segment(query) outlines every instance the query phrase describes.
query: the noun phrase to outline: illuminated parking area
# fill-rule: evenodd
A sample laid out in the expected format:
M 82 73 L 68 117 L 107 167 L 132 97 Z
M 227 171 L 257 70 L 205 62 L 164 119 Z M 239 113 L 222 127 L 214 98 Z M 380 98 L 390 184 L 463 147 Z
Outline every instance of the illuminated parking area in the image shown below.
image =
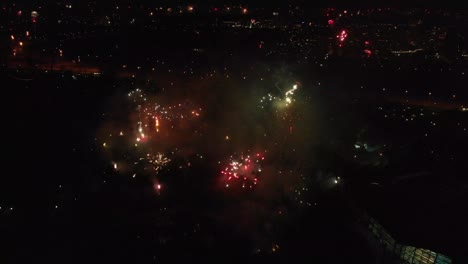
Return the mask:
M 427 249 L 419 248 L 414 247 L 400 244 L 373 218 L 369 218 L 369 224 L 368 226 L 372 234 L 380 243 L 384 248 L 386 250 L 396 255 L 403 263 L 416 264 L 447 264 L 452 263 L 451 259 L 444 255 Z

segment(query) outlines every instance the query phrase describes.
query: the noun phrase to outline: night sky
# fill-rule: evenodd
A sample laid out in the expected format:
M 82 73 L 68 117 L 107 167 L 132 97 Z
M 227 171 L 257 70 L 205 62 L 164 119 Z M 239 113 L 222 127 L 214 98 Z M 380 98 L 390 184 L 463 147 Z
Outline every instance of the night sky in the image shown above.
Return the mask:
M 205 2 L 129 1 L 58 1 L 12 2 L 0 3 L 0 79 L 3 90 L 4 171 L 0 177 L 0 263 L 404 263 L 465 263 L 468 242 L 467 209 L 468 187 L 466 153 L 468 145 L 468 14 L 466 10 L 381 8 L 314 8 L 299 1 L 286 3 L 218 1 Z

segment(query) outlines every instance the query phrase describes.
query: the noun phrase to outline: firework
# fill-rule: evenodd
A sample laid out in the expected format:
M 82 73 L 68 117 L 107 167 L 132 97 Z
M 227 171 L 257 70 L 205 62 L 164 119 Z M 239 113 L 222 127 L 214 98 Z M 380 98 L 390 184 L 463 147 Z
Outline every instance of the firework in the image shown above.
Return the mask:
M 346 30 L 341 30 L 343 31 L 339 31 L 341 32 L 336 36 L 339 42 L 339 47 L 342 47 L 344 42 L 345 42 L 346 38 L 347 40 L 348 35 Z
M 155 180 L 153 180 L 153 189 L 156 194 L 161 195 L 162 185 L 159 181 Z
M 137 89 L 127 94 L 136 107 L 138 132 L 136 138 L 137 142 L 145 141 L 146 135 L 154 135 L 160 132 L 163 128 L 163 122 L 166 129 L 173 128 L 178 125 L 180 121 L 187 119 L 192 119 L 200 117 L 202 109 L 193 105 L 190 102 L 186 101 L 176 104 L 164 106 L 147 97 L 143 91 L 139 89 Z
M 260 106 L 261 108 L 265 108 L 267 104 L 271 104 L 273 102 L 277 100 L 277 97 L 274 96 L 269 93 L 268 92 L 267 96 L 263 96 L 261 100 L 260 101 Z
M 284 94 L 284 97 L 276 96 L 275 96 L 270 93 L 269 93 L 261 98 L 259 107 L 263 109 L 263 108 L 267 108 L 267 105 L 272 105 L 276 107 L 277 108 L 283 108 L 288 106 L 292 104 L 295 100 L 293 96 L 295 92 L 298 88 L 298 84 L 294 84 L 291 89 L 287 90 Z
M 292 95 L 294 95 L 294 90 L 295 92 L 298 88 L 297 84 L 294 84 L 292 89 L 288 90 L 285 94 L 285 99 L 284 99 L 286 103 L 286 105 L 290 105 L 293 101 Z
M 221 170 L 221 174 L 225 182 L 225 187 L 228 188 L 236 187 L 247 188 L 251 189 L 258 184 L 260 175 L 262 171 L 261 165 L 265 158 L 262 153 L 257 153 L 253 155 L 239 155 L 241 156 L 232 155 L 228 161 L 228 164 Z
M 109 155 L 109 159 L 112 160 L 111 165 L 116 172 L 127 175 L 132 178 L 139 176 L 146 176 L 157 182 L 157 191 L 161 190 L 161 184 L 158 179 L 161 173 L 171 162 L 173 157 L 169 157 L 168 155 L 176 156 L 178 152 L 178 141 L 173 139 L 180 138 L 178 135 L 172 135 L 172 129 L 181 127 L 187 122 L 184 120 L 194 120 L 201 116 L 202 109 L 195 106 L 186 100 L 176 104 L 163 105 L 156 101 L 156 97 L 149 97 L 140 89 L 135 89 L 127 94 L 130 104 L 130 112 L 125 114 L 128 118 L 129 123 L 121 123 L 116 120 L 111 120 L 110 124 L 118 129 L 113 129 L 105 130 L 104 134 L 106 135 L 101 142 L 103 151 Z M 177 133 L 184 133 L 181 129 L 177 129 Z M 163 137 L 171 140 L 162 140 Z
M 159 132 L 159 119 L 156 115 L 155 120 L 155 124 L 156 132 Z
M 153 170 L 157 172 L 159 171 L 167 165 L 171 160 L 162 153 L 158 153 L 155 155 L 150 155 L 148 152 L 146 159 L 149 163 L 153 165 Z

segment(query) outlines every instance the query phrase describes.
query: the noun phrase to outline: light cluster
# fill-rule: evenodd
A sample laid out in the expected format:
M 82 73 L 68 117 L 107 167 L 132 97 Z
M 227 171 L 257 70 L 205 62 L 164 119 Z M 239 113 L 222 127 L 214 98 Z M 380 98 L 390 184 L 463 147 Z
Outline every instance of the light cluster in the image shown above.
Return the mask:
M 108 120 L 112 128 L 106 128 L 105 133 L 105 139 L 102 143 L 104 153 L 108 155 L 111 160 L 113 170 L 126 175 L 130 175 L 133 178 L 140 176 L 148 177 L 156 182 L 154 190 L 160 194 L 162 184 L 157 176 L 166 168 L 167 168 L 178 154 L 178 142 L 168 142 L 175 133 L 183 134 L 185 131 L 180 130 L 181 122 L 189 122 L 200 117 L 201 108 L 195 106 L 188 101 L 184 101 L 180 103 L 164 105 L 159 103 L 156 98 L 148 97 L 142 89 L 135 89 L 127 94 L 129 99 L 130 111 L 124 118 Z
M 293 98 L 295 92 L 298 88 L 298 84 L 294 84 L 291 89 L 290 89 L 285 92 L 283 97 L 275 96 L 270 93 L 269 93 L 265 96 L 264 96 L 260 99 L 260 103 L 259 107 L 263 109 L 267 107 L 267 105 L 272 104 L 276 107 L 279 108 L 286 107 L 290 105 L 295 101 L 294 96 Z
M 259 177 L 262 171 L 261 163 L 266 159 L 262 153 L 257 153 L 253 155 L 246 155 L 242 154 L 239 156 L 235 155 L 231 155 L 229 159 L 225 168 L 221 171 L 221 175 L 224 176 L 225 186 L 227 188 L 238 187 L 251 189 L 255 187 L 259 181 Z

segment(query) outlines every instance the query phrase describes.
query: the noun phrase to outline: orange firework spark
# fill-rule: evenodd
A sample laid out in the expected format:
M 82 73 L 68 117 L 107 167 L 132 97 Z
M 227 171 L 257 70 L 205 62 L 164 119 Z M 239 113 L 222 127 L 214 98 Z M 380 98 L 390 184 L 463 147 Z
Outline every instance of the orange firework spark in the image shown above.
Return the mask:
M 159 119 L 156 115 L 155 120 L 156 133 L 157 132 L 159 132 L 159 128 L 160 122 L 159 124 Z

